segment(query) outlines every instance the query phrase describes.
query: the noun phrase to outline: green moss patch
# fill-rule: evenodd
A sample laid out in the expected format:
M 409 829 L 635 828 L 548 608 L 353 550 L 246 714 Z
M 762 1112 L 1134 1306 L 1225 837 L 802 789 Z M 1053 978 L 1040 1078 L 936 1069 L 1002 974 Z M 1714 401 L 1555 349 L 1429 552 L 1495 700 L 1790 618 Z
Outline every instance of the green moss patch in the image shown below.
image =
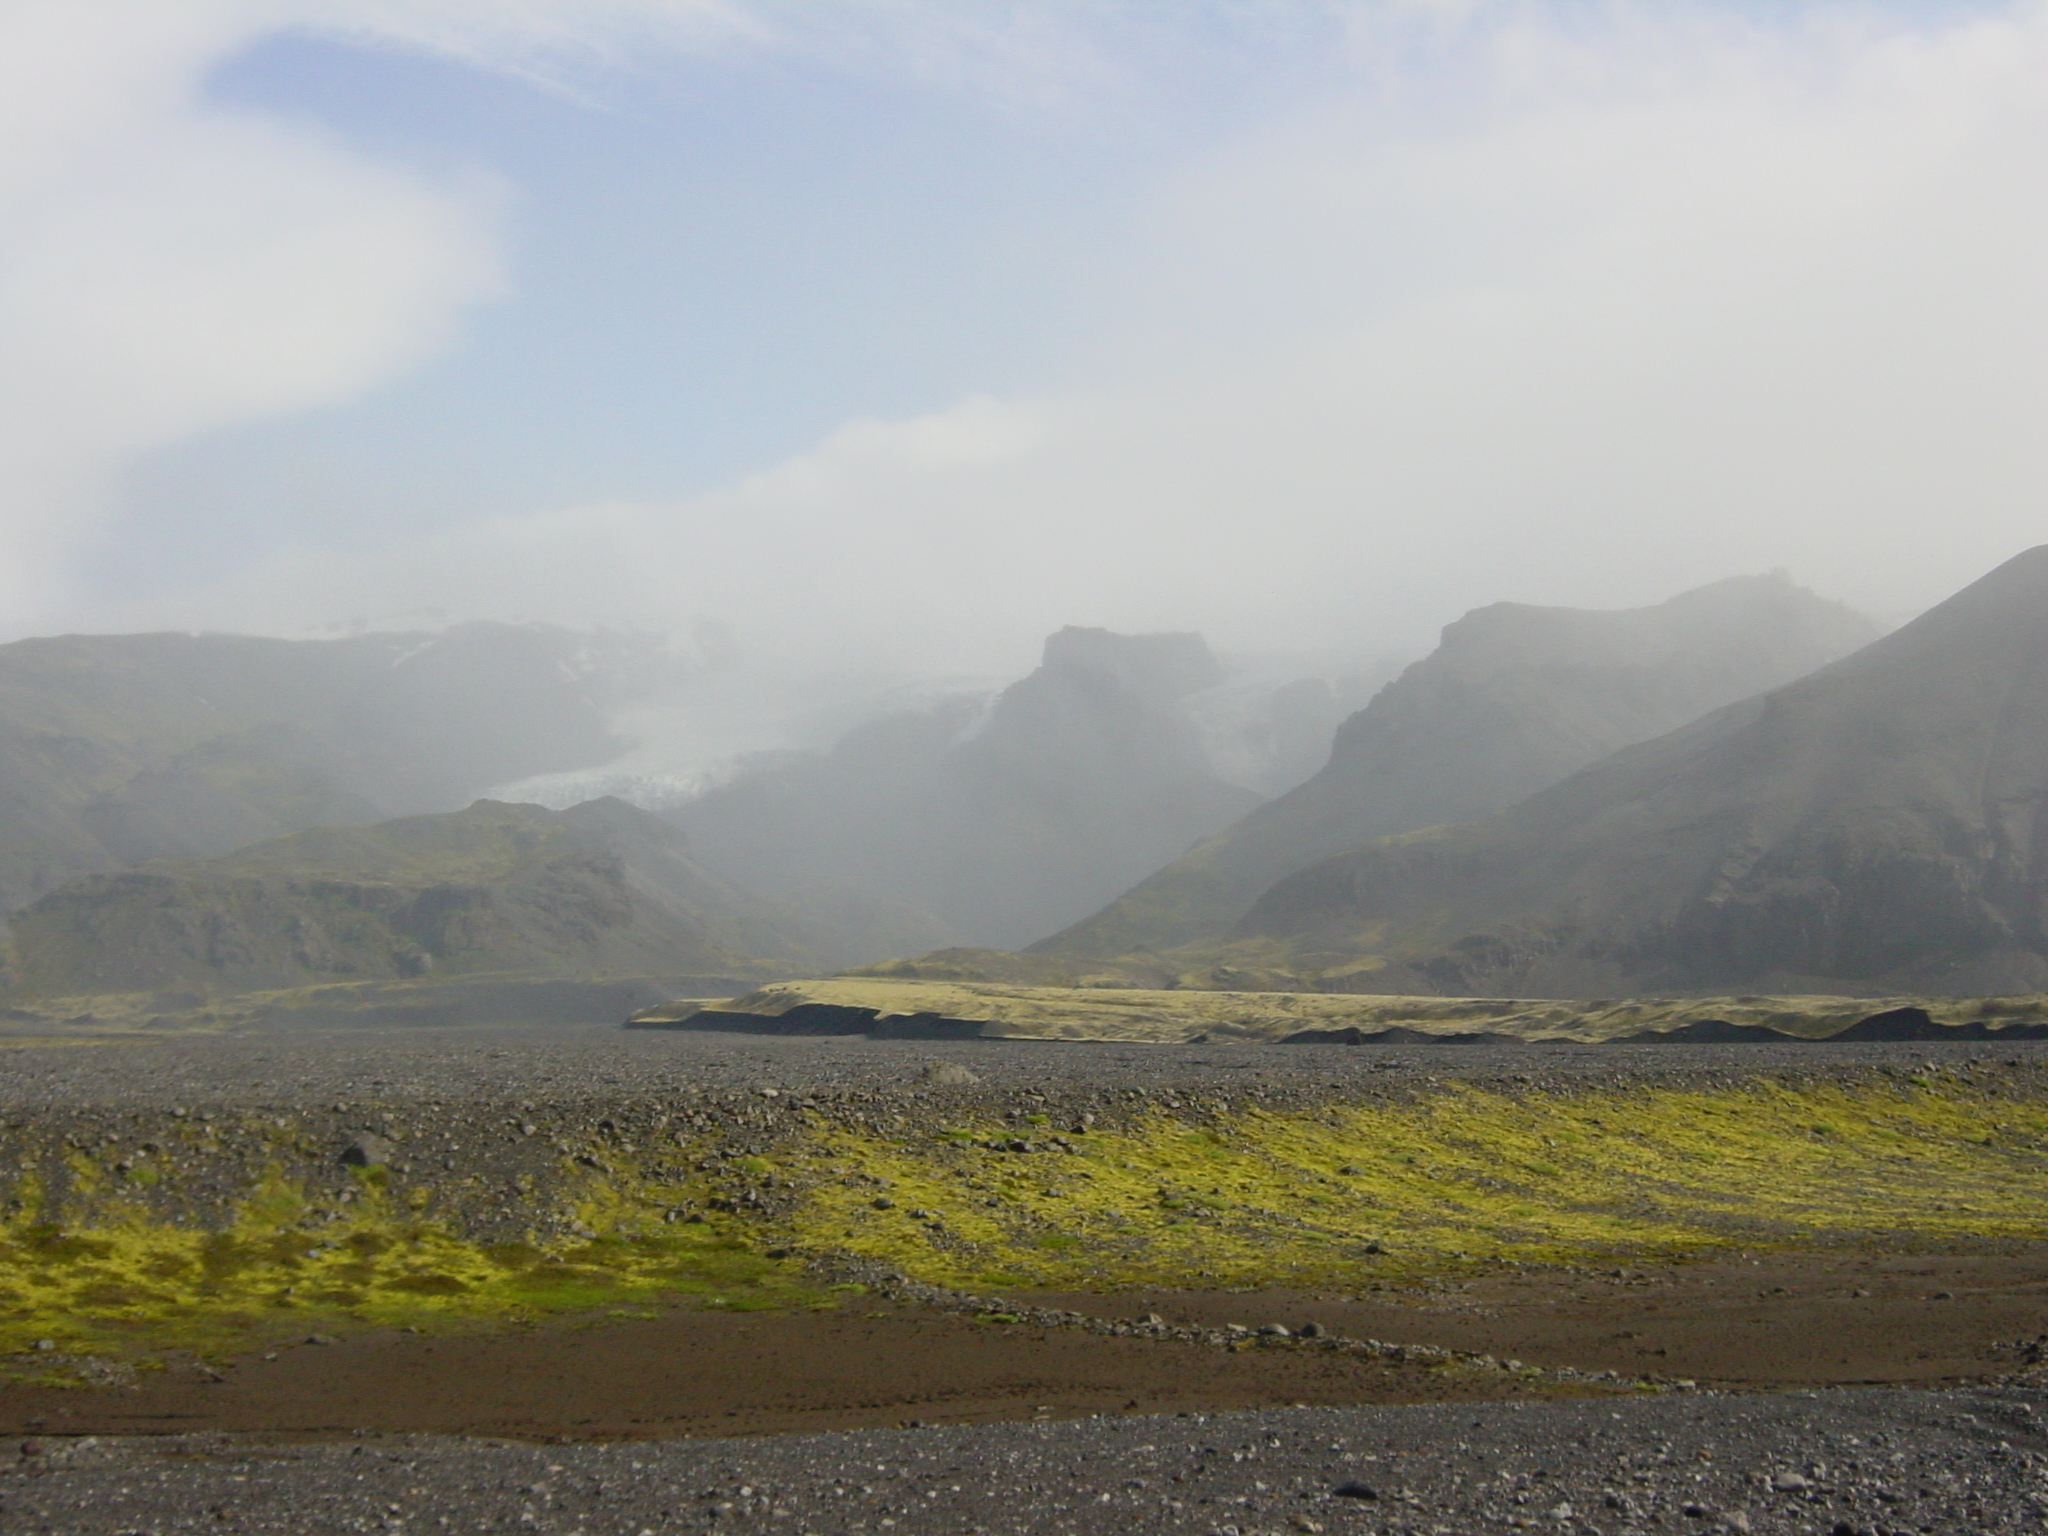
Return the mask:
M 148 1189 L 79 1151 L 51 1155 L 60 1201 L 27 1172 L 12 1181 L 13 1217 L 0 1227 L 0 1355 L 48 1338 L 67 1351 L 227 1350 L 283 1334 L 377 1326 L 468 1327 L 679 1302 L 736 1309 L 830 1303 L 833 1292 L 804 1258 L 873 1260 L 921 1280 L 972 1289 L 1263 1286 L 1355 1289 L 1475 1266 L 1679 1258 L 1729 1245 L 1869 1244 L 1890 1249 L 2048 1238 L 2048 1104 L 2026 1078 L 1937 1074 L 1801 1085 L 1763 1080 L 1721 1089 L 1619 1087 L 1519 1095 L 1454 1084 L 1409 1101 L 1156 1109 L 1080 1131 L 1038 1099 L 1047 1126 L 1003 1118 L 1000 1099 L 950 1099 L 929 1127 L 806 1109 L 723 1155 L 726 1121 L 662 1141 L 647 1129 L 559 1146 L 558 1162 L 517 1179 L 525 1241 L 484 1240 L 464 1225 L 464 1188 L 373 1169 L 315 1196 L 289 1175 L 298 1133 L 285 1127 L 231 1211 L 202 1227 L 177 1213 L 175 1180 Z M 185 1181 L 219 1165 L 239 1136 L 197 1129 L 173 1167 Z
M 887 1180 L 894 1208 L 877 1212 L 862 1188 L 821 1184 L 793 1222 L 806 1245 L 842 1247 L 936 1283 L 976 1285 L 997 1272 L 1019 1283 L 1065 1288 L 1148 1285 L 1351 1285 L 1476 1264 L 1678 1256 L 1722 1246 L 1860 1240 L 1913 1244 L 2048 1237 L 2048 1105 L 1956 1084 L 1923 1087 L 1886 1080 L 1845 1087 L 1791 1087 L 1765 1082 L 1721 1092 L 1629 1091 L 1511 1097 L 1460 1086 L 1408 1105 L 1231 1114 L 1195 1129 L 1167 1113 L 1025 1154 L 991 1153 L 946 1140 L 835 1136 L 824 1154 Z
M 81 1229 L 26 1218 L 0 1229 L 0 1354 L 24 1351 L 45 1338 L 70 1353 L 137 1352 L 181 1348 L 216 1354 L 287 1334 L 396 1326 L 476 1326 L 654 1302 L 686 1301 L 741 1310 L 822 1303 L 824 1297 L 793 1265 L 766 1258 L 749 1235 L 706 1223 L 627 1228 L 552 1248 L 471 1242 L 391 1202 L 370 1198 L 348 1216 L 307 1230 L 281 1187 L 272 1183 L 251 1197 L 232 1226 L 212 1233 L 139 1218 Z

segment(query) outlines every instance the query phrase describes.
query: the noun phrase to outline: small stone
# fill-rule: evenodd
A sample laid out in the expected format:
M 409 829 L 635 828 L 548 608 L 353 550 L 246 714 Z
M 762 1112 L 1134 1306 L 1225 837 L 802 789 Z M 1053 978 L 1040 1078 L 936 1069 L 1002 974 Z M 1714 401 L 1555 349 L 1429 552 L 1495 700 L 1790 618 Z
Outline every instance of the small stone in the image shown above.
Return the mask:
M 389 1140 L 373 1133 L 366 1132 L 356 1136 L 341 1153 L 340 1160 L 345 1165 L 359 1167 L 375 1167 L 388 1165 L 396 1150 Z
M 1682 1507 L 1681 1513 L 1687 1518 L 1700 1519 L 1706 1518 L 1710 1512 L 1707 1507 L 1696 1502 L 1687 1502 Z
M 1297 1335 L 1302 1338 L 1310 1339 L 1324 1336 L 1325 1330 L 1318 1322 L 1310 1321 L 1300 1325 L 1296 1331 Z
M 1348 1164 L 1340 1167 L 1337 1171 L 1340 1176 L 1349 1177 L 1363 1176 L 1364 1169 L 1356 1165 Z
M 871 1203 L 873 1210 L 884 1211 L 894 1209 L 895 1203 L 891 1197 L 883 1195 L 874 1198 Z
M 1547 1513 L 1548 1518 L 1558 1521 L 1567 1521 L 1573 1519 L 1576 1513 L 1574 1506 L 1567 1502 L 1561 1502 L 1551 1508 Z
M 1262 1337 L 1285 1339 L 1292 1337 L 1291 1331 L 1283 1325 L 1275 1323 L 1270 1323 L 1257 1328 L 1257 1334 Z
M 1719 1522 L 1721 1529 L 1739 1536 L 1748 1536 L 1752 1529 L 1751 1520 L 1746 1510 L 1739 1509 L 1721 1511 Z
M 1788 1493 L 1803 1491 L 1811 1487 L 1810 1479 L 1797 1472 L 1781 1472 L 1772 1477 L 1771 1486 L 1774 1491 Z
M 22 1440 L 20 1448 L 20 1455 L 27 1457 L 33 1457 L 41 1454 L 44 1448 L 40 1441 L 33 1438 Z
M 339 1342 L 335 1336 L 319 1333 L 315 1333 L 306 1337 L 304 1341 L 307 1345 L 320 1346 L 333 1346 Z
M 925 1067 L 922 1074 L 922 1081 L 933 1086 L 965 1087 L 976 1086 L 983 1081 L 980 1077 L 958 1063 L 946 1061 L 934 1061 Z
M 1334 1496 L 1365 1501 L 1377 1501 L 1380 1496 L 1377 1490 L 1364 1482 L 1355 1480 L 1342 1483 L 1333 1490 Z
M 56 1347 L 55 1341 L 50 1338 L 36 1340 L 32 1348 L 39 1352 L 47 1352 L 54 1351 Z

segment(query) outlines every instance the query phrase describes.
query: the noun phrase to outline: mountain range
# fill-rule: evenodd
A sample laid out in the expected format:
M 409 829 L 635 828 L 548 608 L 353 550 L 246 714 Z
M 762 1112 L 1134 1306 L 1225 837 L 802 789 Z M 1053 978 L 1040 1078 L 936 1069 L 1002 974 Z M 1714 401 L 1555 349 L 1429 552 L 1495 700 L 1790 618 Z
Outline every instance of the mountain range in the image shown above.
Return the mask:
M 208 858 L 295 830 L 459 808 L 495 784 L 526 775 L 603 763 L 625 749 L 606 724 L 611 706 L 662 683 L 674 664 L 646 637 L 591 635 L 539 625 L 466 624 L 435 634 L 376 634 L 317 641 L 178 634 L 56 637 L 0 645 L 0 913 L 83 875 L 123 869 L 157 858 Z
M 23 998 L 147 992 L 175 994 L 164 1006 L 218 996 L 336 984 L 489 976 L 577 978 L 709 975 L 718 985 L 802 973 L 815 964 L 785 929 L 782 913 L 706 871 L 690 857 L 683 835 L 658 818 L 616 800 L 596 800 L 563 812 L 480 800 L 461 812 L 399 818 L 360 828 L 320 828 L 265 842 L 218 860 L 166 860 L 74 881 L 14 914 L 7 948 L 6 991 Z
M 620 997 L 658 985 L 732 987 L 868 962 L 874 975 L 1117 987 L 1545 997 L 1750 993 L 1989 994 L 2048 988 L 2048 546 L 2027 552 L 1890 635 L 1777 575 L 1722 581 L 1648 608 L 1600 612 L 1501 604 L 1474 611 L 1339 727 L 1321 770 L 1268 801 L 1225 770 L 1214 749 L 1223 668 L 1199 636 L 1066 628 L 1048 639 L 1038 668 L 997 694 L 954 698 L 868 722 L 824 752 L 784 754 L 659 815 L 610 798 L 558 809 L 470 800 L 481 782 L 607 763 L 624 748 L 606 726 L 617 700 L 658 686 L 659 649 L 517 625 L 315 643 L 184 636 L 76 637 L 0 648 L 0 872 L 14 901 L 0 982 L 5 1002 L 104 996 L 201 999 L 368 987 L 403 1015 L 406 988 L 606 981 Z M 1282 782 L 1339 693 L 1291 701 L 1286 750 L 1259 759 Z M 1260 685 L 1226 707 L 1264 731 L 1291 688 Z
M 1259 795 L 1218 775 L 1181 703 L 1222 680 L 1222 669 L 1205 643 L 1194 634 L 1127 635 L 1070 626 L 1047 639 L 1038 668 L 990 700 L 965 698 L 877 720 L 848 734 L 828 752 L 802 755 L 740 778 L 669 813 L 705 864 L 750 889 L 803 911 L 862 911 L 923 942 L 877 947 L 873 931 L 842 930 L 841 964 L 950 943 L 1014 949 L 1072 921 L 1258 804 Z
M 1699 991 L 1993 994 L 2048 991 L 2048 545 L 2025 552 L 1907 625 L 1812 675 L 1719 709 L 1693 724 L 1615 753 L 1488 819 L 1383 840 L 1317 863 L 1274 884 L 1223 939 L 1277 948 L 1307 970 L 1344 969 L 1354 990 L 1557 996 Z
M 1724 580 L 1643 609 L 1596 611 L 1502 603 L 1474 610 L 1444 629 L 1438 650 L 1410 667 L 1339 728 L 1323 768 L 1299 787 L 1257 808 L 1080 922 L 1033 946 L 1041 952 L 1106 956 L 1171 948 L 1227 930 L 1276 882 L 1319 861 L 1386 835 L 1472 820 L 1505 808 L 1615 751 L 1685 725 L 1711 710 L 1794 679 L 1871 641 L 1877 630 L 1855 613 L 1774 575 Z

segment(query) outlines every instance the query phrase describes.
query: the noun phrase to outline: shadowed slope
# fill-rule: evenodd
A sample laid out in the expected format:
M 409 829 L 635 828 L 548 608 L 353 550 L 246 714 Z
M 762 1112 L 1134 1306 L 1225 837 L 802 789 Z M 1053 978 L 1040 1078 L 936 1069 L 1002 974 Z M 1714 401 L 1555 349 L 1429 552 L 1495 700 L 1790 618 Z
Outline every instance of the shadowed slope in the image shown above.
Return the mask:
M 1622 747 L 1662 734 L 1728 703 L 1796 678 L 1867 643 L 1876 633 L 1867 621 L 1776 576 L 1725 580 L 1644 609 L 1598 612 L 1503 603 L 1476 610 L 1446 628 L 1439 649 L 1384 689 L 1339 731 L 1328 765 L 1306 784 L 1267 804 L 1136 886 L 1107 908 L 1036 947 L 1055 953 L 1112 955 L 1179 944 L 1229 928 L 1276 880 L 1375 838 L 1492 814 Z
M 1677 989 L 2020 992 L 2048 986 L 2048 835 L 2048 545 L 2021 555 L 1898 632 L 1814 675 L 1609 758 L 1486 822 L 1386 841 L 1304 871 L 1272 888 L 1245 919 L 1241 932 L 1280 938 L 1298 955 L 1384 955 L 1392 964 L 1372 978 L 1375 990 L 1558 995 Z

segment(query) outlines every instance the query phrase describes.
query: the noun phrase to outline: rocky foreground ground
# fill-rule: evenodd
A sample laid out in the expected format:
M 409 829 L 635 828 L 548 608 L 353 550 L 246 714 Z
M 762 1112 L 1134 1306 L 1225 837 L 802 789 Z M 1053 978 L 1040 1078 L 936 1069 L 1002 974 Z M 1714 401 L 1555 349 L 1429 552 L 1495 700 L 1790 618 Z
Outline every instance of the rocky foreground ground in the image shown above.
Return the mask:
M 1274 1404 L 1272 1381 L 1231 1400 L 1270 1406 L 1209 1413 L 1195 1373 L 1123 1413 L 1052 1388 L 1061 1343 L 1013 1348 L 997 1422 L 742 1437 L 648 1438 L 567 1442 L 403 1433 L 407 1412 L 313 1415 L 234 1435 L 178 1433 L 205 1420 L 172 1404 L 149 1435 L 79 1433 L 88 1405 L 111 1414 L 128 1387 L 74 1388 L 77 1413 L 49 1408 L 50 1388 L 0 1445 L 0 1530 L 83 1536 L 120 1533 L 523 1530 L 594 1535 L 704 1529 L 937 1536 L 968 1532 L 1449 1533 L 1492 1531 L 2006 1532 L 2048 1525 L 2048 1399 L 2022 1377 L 2038 1278 L 1993 1190 L 1960 1185 L 2004 1235 L 1996 1343 L 1962 1385 L 1732 1393 L 1499 1369 L 1458 1378 L 1457 1401 L 1348 1407 L 1301 1379 L 1308 1408 Z M 19 1050 L 0 1055 L 0 1133 L 17 1149 L 55 1139 L 79 1188 L 125 1188 L 145 1136 L 156 1162 L 186 1162 L 189 1211 L 202 1218 L 208 1167 L 236 1177 L 289 1152 L 331 1175 L 367 1127 L 392 1129 L 393 1191 L 457 1176 L 516 1206 L 521 1169 L 577 1171 L 660 1105 L 676 1105 L 678 1126 L 745 1114 L 764 1147 L 785 1118 L 828 1115 L 891 1146 L 937 1102 L 953 1120 L 973 1101 L 989 1115 L 1094 1103 L 1137 1124 L 1150 1104 L 1207 1116 L 1342 1101 L 1395 1105 L 1471 1085 L 1510 1094 L 1712 1090 L 1759 1082 L 1809 1094 L 1880 1079 L 1908 1098 L 1992 1107 L 2000 1123 L 1970 1130 L 1965 1150 L 2025 1171 L 2033 1154 L 2021 1134 L 2048 1051 L 2030 1043 L 1576 1047 L 1125 1046 L 785 1039 L 594 1031 L 279 1036 Z M 958 1226 L 999 1199 L 1036 1233 L 1058 1218 L 1032 1185 L 1089 1160 L 1021 1121 L 1018 1194 L 984 1171 L 1012 1154 L 989 1138 L 964 1144 Z M 1799 1301 L 1807 1333 L 1858 1297 L 1874 1307 L 1950 1306 L 1949 1282 L 1918 1300 L 1845 1271 Z M 1418 1339 L 1465 1307 L 1464 1327 L 1502 1329 L 1512 1312 L 1465 1305 L 1448 1290 L 1416 1308 Z M 226 1400 L 282 1361 L 195 1362 Z M 379 1377 L 389 1398 L 452 1390 L 445 1373 Z M 1187 1336 L 1147 1344 L 1141 1331 L 1077 1348 L 1201 1352 Z M 1952 1247 L 1974 1216 L 1941 1206 L 1921 1238 Z M 1172 1202 L 1170 1234 L 1236 1218 Z M 318 1190 L 305 1230 L 340 1230 L 347 1220 Z M 299 1354 L 342 1363 L 383 1344 L 347 1340 Z M 1938 1170 L 1903 1159 L 1891 1174 L 1903 1195 Z M 1259 1352 L 1268 1376 L 1324 1356 L 1317 1353 Z M 341 1366 L 322 1365 L 298 1401 L 315 1403 Z M 279 1258 L 312 1273 L 328 1240 Z M 1854 1127 L 1810 1127 L 1819 1157 Z M 548 1344 L 573 1372 L 576 1334 L 552 1333 Z M 1381 1337 L 1406 1292 L 1378 1296 Z M 508 1374 L 501 1357 L 471 1354 L 469 1370 Z M 874 1411 L 914 1418 L 876 1384 Z M 592 1367 L 625 1373 L 590 1334 Z M 613 1142 L 579 1140 L 614 1117 Z M 858 1390 L 837 1422 L 862 1423 Z M 746 1374 L 745 1358 L 720 1357 L 724 1375 Z M 1614 1269 L 1617 1295 L 1640 1273 Z
M 2048 1395 L 2020 1390 L 1864 1390 L 1749 1397 L 1677 1394 L 1639 1400 L 1266 1411 L 717 1440 L 542 1446 L 443 1438 L 372 1438 L 261 1445 L 221 1438 L 31 1441 L 12 1446 L 0 1471 L 0 1529 L 36 1536 L 169 1536 L 173 1533 L 522 1532 L 623 1536 L 685 1531 L 987 1536 L 1157 1532 L 1231 1536 L 1452 1536 L 1521 1529 L 1589 1536 L 1660 1532 L 1995 1534 L 2038 1530 L 2048 1516 Z

